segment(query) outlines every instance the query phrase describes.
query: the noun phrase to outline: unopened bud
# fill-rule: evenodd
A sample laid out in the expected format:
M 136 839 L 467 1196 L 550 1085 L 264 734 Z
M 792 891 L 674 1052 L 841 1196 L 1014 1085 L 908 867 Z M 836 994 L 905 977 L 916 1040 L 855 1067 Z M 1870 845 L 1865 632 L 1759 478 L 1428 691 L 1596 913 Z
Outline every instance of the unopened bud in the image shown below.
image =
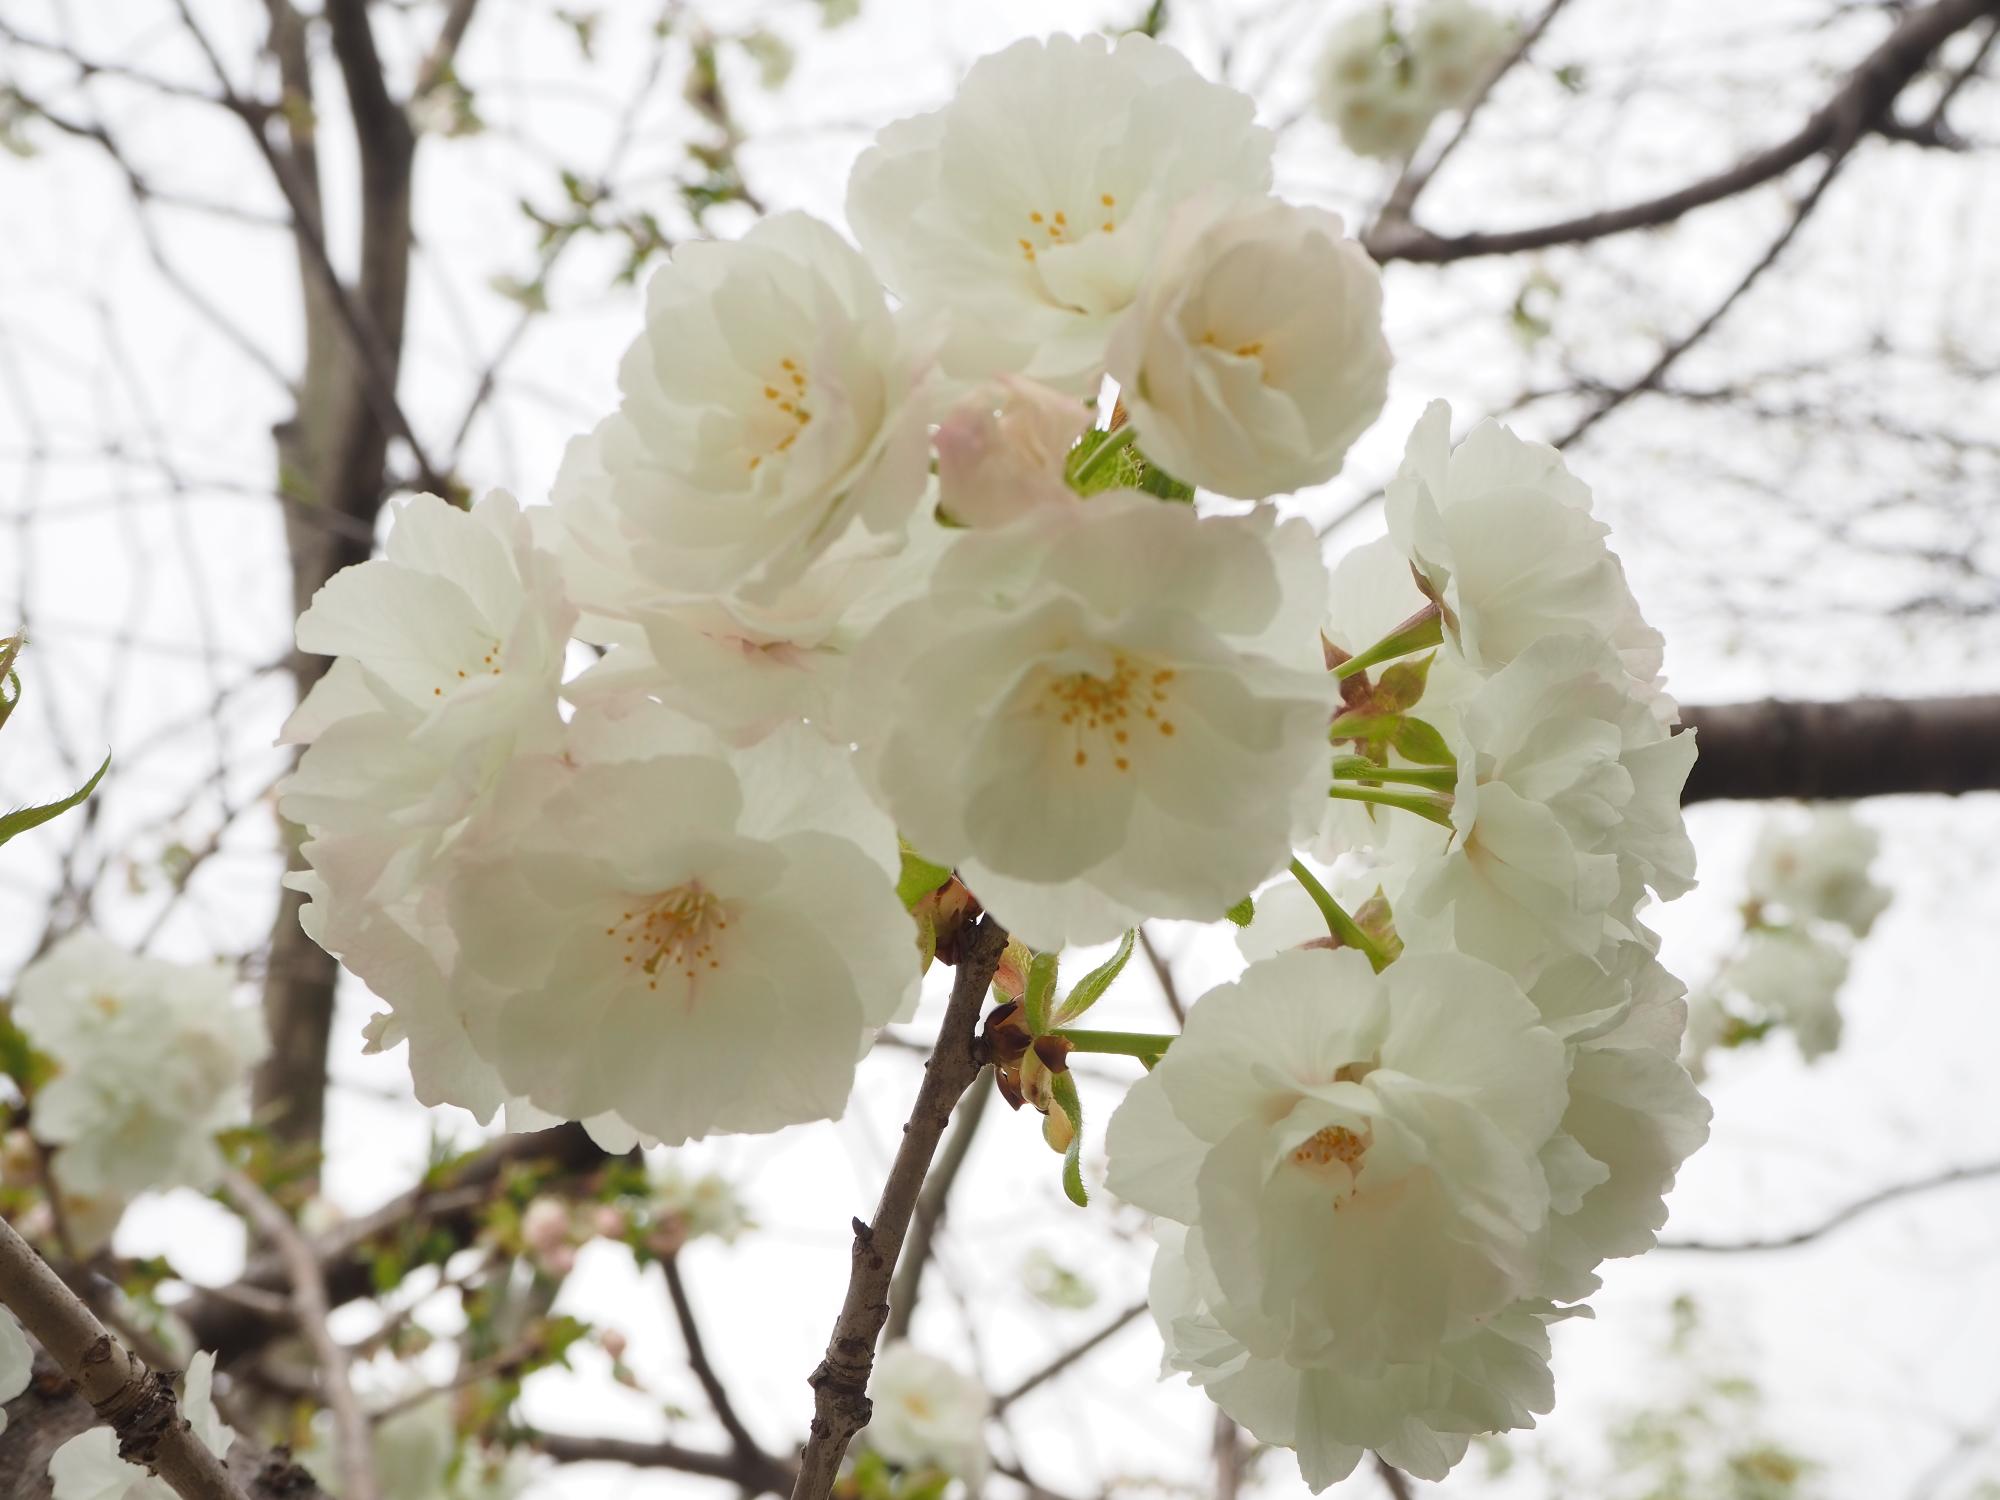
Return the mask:
M 548 1197 L 537 1197 L 528 1204 L 521 1218 L 521 1237 L 528 1250 L 539 1258 L 545 1258 L 558 1248 L 566 1247 L 570 1236 L 570 1217 L 568 1207 L 558 1200 Z
M 617 1240 L 625 1238 L 630 1229 L 630 1219 L 623 1209 L 608 1204 L 598 1206 L 592 1213 L 592 1225 L 595 1234 L 603 1238 Z
M 617 1329 L 603 1329 L 599 1335 L 599 1342 L 609 1357 L 615 1361 L 622 1361 L 628 1346 L 627 1337 Z

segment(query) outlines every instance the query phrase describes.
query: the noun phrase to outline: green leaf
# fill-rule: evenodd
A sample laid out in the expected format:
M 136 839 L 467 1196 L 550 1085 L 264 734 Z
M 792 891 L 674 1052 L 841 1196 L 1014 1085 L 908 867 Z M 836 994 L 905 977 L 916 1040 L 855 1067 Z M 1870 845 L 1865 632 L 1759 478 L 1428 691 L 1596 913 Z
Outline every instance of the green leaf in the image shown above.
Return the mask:
M 40 806 L 23 808 L 0 817 L 0 846 L 17 835 L 45 823 L 85 801 L 96 788 L 109 768 L 111 758 L 108 752 L 105 760 L 94 774 L 78 791 L 59 801 Z
M 1224 915 L 1229 921 L 1240 927 L 1249 927 L 1252 923 L 1256 914 L 1252 897 L 1247 896 L 1227 910 Z
M 922 858 L 909 843 L 899 838 L 901 862 L 896 891 L 906 908 L 912 908 L 925 896 L 944 885 L 951 877 L 952 872 L 949 867 L 936 865 Z
M 1050 1006 L 1056 984 L 1058 959 L 1057 954 L 1036 952 L 1030 964 L 1023 995 L 1023 1017 L 1031 1035 L 1039 1037 L 1047 1032 L 1050 1026 Z
M 1388 742 L 1406 759 L 1417 764 L 1450 767 L 1456 766 L 1455 756 L 1437 729 L 1426 721 L 1411 717 L 1403 720 Z
M 1084 1124 L 1080 1100 L 1073 1075 L 1066 1071 L 1052 1075 L 1052 1098 L 1068 1118 L 1072 1129 L 1072 1137 L 1065 1152 L 1062 1178 L 1065 1195 L 1078 1207 L 1087 1206 L 1088 1196 L 1081 1178 L 1080 1161 Z
M 1136 939 L 1136 928 L 1124 933 L 1114 954 L 1076 984 L 1056 1015 L 1056 1026 L 1068 1025 L 1081 1016 L 1100 999 L 1123 970 L 1133 953 Z

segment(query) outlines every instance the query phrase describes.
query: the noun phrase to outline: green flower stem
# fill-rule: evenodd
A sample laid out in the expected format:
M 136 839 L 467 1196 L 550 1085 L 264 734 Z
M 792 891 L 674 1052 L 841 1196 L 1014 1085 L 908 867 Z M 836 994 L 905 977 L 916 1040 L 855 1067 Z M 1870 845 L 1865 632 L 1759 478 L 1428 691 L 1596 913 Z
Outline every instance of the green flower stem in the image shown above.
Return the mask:
M 1346 679 L 1374 665 L 1439 645 L 1442 641 L 1442 617 L 1440 607 L 1434 601 L 1372 646 L 1334 667 L 1335 678 Z
M 1376 783 L 1401 783 L 1447 792 L 1456 787 L 1457 773 L 1455 769 L 1444 767 L 1393 767 L 1377 765 L 1363 757 L 1340 757 L 1334 762 L 1333 774 L 1336 779 Z
M 1328 796 L 1336 799 L 1356 801 L 1391 807 L 1414 813 L 1446 828 L 1453 827 L 1449 802 L 1430 796 L 1413 793 L 1400 793 L 1379 788 L 1337 783 L 1329 788 Z
M 1109 436 L 1077 469 L 1071 480 L 1072 488 L 1086 492 L 1089 481 L 1110 464 L 1117 454 L 1133 444 L 1137 436 L 1135 427 L 1128 423 Z
M 1326 888 L 1299 859 L 1294 858 L 1288 868 L 1319 908 L 1328 925 L 1331 935 L 1343 945 L 1354 949 L 1367 958 L 1373 969 L 1379 972 L 1390 962 L 1389 957 L 1340 905 Z
M 1149 1033 L 1074 1029 L 1058 1029 L 1049 1033 L 1068 1042 L 1075 1052 L 1122 1055 L 1140 1058 L 1149 1068 L 1166 1051 L 1174 1039 L 1173 1035 Z

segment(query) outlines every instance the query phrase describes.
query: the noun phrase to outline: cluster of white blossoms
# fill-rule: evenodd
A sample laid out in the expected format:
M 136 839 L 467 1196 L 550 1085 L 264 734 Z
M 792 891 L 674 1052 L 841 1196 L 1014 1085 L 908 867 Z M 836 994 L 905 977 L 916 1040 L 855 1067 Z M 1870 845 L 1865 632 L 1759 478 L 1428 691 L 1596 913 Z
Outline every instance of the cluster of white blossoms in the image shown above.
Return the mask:
M 1699 1078 L 1711 1052 L 1760 1040 L 1778 1027 L 1790 1031 L 1803 1057 L 1813 1060 L 1837 1048 L 1844 1024 L 1838 1001 L 1849 971 L 1851 952 L 1891 902 L 1891 892 L 1871 875 L 1880 836 L 1845 807 L 1835 806 L 1771 816 L 1761 831 L 1748 868 L 1743 938 L 1692 1002 L 1683 1058 Z
M 1684 1010 L 1639 911 L 1692 881 L 1677 797 L 1694 752 L 1659 684 L 1660 655 L 1582 487 L 1553 452 L 1487 423 L 1453 448 L 1447 409 L 1426 413 L 1388 497 L 1389 535 L 1328 568 L 1310 525 L 1265 502 L 1328 481 L 1385 403 L 1389 367 L 1377 270 L 1333 215 L 1271 195 L 1271 140 L 1248 101 L 1145 36 L 1025 41 L 976 63 L 946 108 L 887 127 L 854 168 L 846 214 L 861 248 L 803 214 L 771 217 L 736 242 L 684 246 L 648 288 L 645 328 L 620 367 L 621 407 L 572 444 L 548 507 L 416 498 L 397 508 L 384 556 L 336 576 L 299 622 L 300 645 L 337 658 L 287 727 L 306 749 L 281 805 L 307 832 L 307 927 L 385 1002 L 369 1044 L 407 1045 L 418 1096 L 527 1124 L 568 1117 L 620 1147 L 837 1117 L 874 1034 L 909 1013 L 939 929 L 913 902 L 978 903 L 1020 946 L 988 1035 L 1021 1042 L 1001 1078 L 1047 1113 L 1073 1198 L 1083 1194 L 1066 1050 L 1113 1034 L 1064 1031 L 1114 978 L 1142 919 L 1242 920 L 1248 894 L 1290 867 L 1308 885 L 1323 931 L 1303 952 L 1287 940 L 1192 1009 L 1184 1036 L 1104 1044 L 1158 1063 L 1111 1123 L 1109 1185 L 1163 1221 L 1153 1298 L 1170 1360 L 1264 1441 L 1293 1446 L 1317 1488 L 1375 1449 L 1414 1474 L 1440 1477 L 1476 1434 L 1526 1425 L 1551 1402 L 1546 1328 L 1595 1288 L 1598 1262 L 1650 1245 L 1674 1171 L 1706 1133 L 1706 1109 L 1677 1060 Z M 890 1406 L 900 1354 L 877 1373 L 877 1450 L 963 1471 L 984 1398 L 948 1413 L 957 1459 Z M 1052 1002 L 1057 951 L 1124 935 L 1119 958 Z M 1298 851 L 1341 862 L 1351 913 L 1314 880 Z M 545 1212 L 550 1246 L 575 1231 Z
M 1507 55 L 1513 38 L 1509 24 L 1472 0 L 1423 0 L 1410 10 L 1379 0 L 1369 0 L 1333 27 L 1319 64 L 1319 108 L 1356 155 L 1400 160 L 1415 152 L 1438 113 L 1467 105 Z
M 205 1189 L 217 1182 L 224 1164 L 214 1138 L 220 1129 L 243 1120 L 247 1106 L 245 1077 L 269 1045 L 260 1011 L 237 1003 L 235 974 L 224 964 L 180 964 L 132 954 L 88 927 L 70 934 L 22 972 L 12 994 L 12 1017 L 33 1047 L 53 1065 L 53 1075 L 34 1084 L 29 1125 L 34 1139 L 54 1149 L 53 1172 L 66 1206 L 89 1209 L 68 1215 L 68 1229 L 93 1245 L 109 1234 L 125 1201 L 147 1190 L 180 1186 Z

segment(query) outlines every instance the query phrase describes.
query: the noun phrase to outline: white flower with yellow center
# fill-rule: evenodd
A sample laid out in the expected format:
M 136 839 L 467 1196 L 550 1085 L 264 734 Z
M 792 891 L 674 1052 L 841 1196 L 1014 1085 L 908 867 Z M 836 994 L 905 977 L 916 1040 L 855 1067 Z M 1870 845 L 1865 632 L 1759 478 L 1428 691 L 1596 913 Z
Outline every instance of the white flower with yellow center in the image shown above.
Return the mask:
M 453 852 L 444 900 L 457 949 L 452 994 L 475 1048 L 495 1066 L 509 1091 L 556 1116 L 585 1119 L 611 1111 L 645 1137 L 673 1144 L 712 1133 L 764 1131 L 841 1114 L 864 1042 L 914 1000 L 918 969 L 914 930 L 884 865 L 896 855 L 819 828 L 779 797 L 753 797 L 727 761 L 713 755 L 667 754 L 578 764 L 552 758 L 517 764 L 504 800 Z
M 124 1198 L 152 1188 L 212 1186 L 224 1165 L 212 1138 L 244 1112 L 244 1077 L 267 1049 L 262 1012 L 235 1003 L 235 975 L 222 964 L 182 965 L 128 953 L 90 929 L 71 934 L 22 972 L 13 992 L 13 1017 L 35 1047 L 56 1063 L 57 1075 L 35 1093 L 32 1126 L 35 1138 L 57 1147 L 55 1173 L 66 1193 Z
M 927 596 L 891 612 L 857 650 L 842 728 L 861 744 L 863 780 L 924 857 L 951 864 L 1008 929 L 1039 949 L 1108 939 L 1147 915 L 1212 920 L 1289 859 L 1293 832 L 1318 820 L 1327 771 L 1325 728 L 1336 695 L 1315 640 L 1326 580 L 1310 527 L 1269 515 L 1207 518 L 1147 496 L 1115 493 L 1001 529 L 965 533 L 946 551 Z
M 1211 1300 L 1220 1296 L 1199 1232 L 1163 1223 L 1147 1297 L 1166 1346 L 1166 1368 L 1183 1373 L 1259 1441 L 1295 1450 L 1302 1478 L 1315 1494 L 1349 1475 L 1368 1450 L 1415 1478 L 1438 1481 L 1465 1455 L 1473 1435 L 1526 1428 L 1554 1405 L 1547 1324 L 1575 1314 L 1535 1299 L 1514 1302 L 1421 1359 L 1360 1373 L 1338 1361 L 1314 1365 L 1254 1354 L 1217 1320 Z
M 1146 457 L 1187 483 L 1240 499 L 1262 499 L 1321 483 L 1336 475 L 1350 445 L 1380 412 L 1386 396 L 1391 354 L 1382 330 L 1380 277 L 1373 262 L 1329 211 L 1216 191 L 1190 201 L 1174 213 L 1151 272 L 1113 336 L 1107 358 Z
M 1449 847 L 1415 859 L 1396 909 L 1400 931 L 1485 958 L 1529 983 L 1554 956 L 1564 953 L 1595 954 L 1608 938 L 1629 934 L 1634 909 L 1647 887 L 1669 900 L 1693 884 L 1694 856 L 1680 808 L 1680 794 L 1696 753 L 1692 734 L 1670 735 L 1602 640 L 1573 634 L 1536 641 L 1481 686 L 1464 708 L 1454 747 L 1459 765 Z
M 974 1483 L 986 1472 L 987 1456 L 983 1430 L 990 1400 L 982 1385 L 947 1362 L 918 1349 L 905 1339 L 887 1344 L 877 1356 L 870 1385 L 872 1415 L 863 1439 L 889 1462 L 911 1470 L 935 1469 Z
M 783 588 L 858 525 L 868 533 L 900 535 L 926 488 L 930 412 L 922 359 L 905 336 L 868 264 L 829 227 L 801 213 L 766 217 L 737 242 L 685 242 L 647 287 L 646 327 L 620 366 L 621 408 L 597 427 L 600 460 L 636 567 L 663 590 L 765 597 Z
M 1565 1051 L 1526 998 L 1499 970 L 1455 954 L 1403 955 L 1379 975 L 1353 950 L 1302 949 L 1254 963 L 1237 982 L 1212 990 L 1190 1009 L 1186 1028 L 1157 1067 L 1133 1086 L 1108 1128 L 1109 1189 L 1143 1209 L 1200 1229 L 1218 1288 L 1210 1301 L 1216 1319 L 1252 1352 L 1372 1376 L 1392 1365 L 1426 1361 L 1519 1297 L 1533 1295 L 1551 1194 L 1540 1159 L 1564 1108 Z
M 974 63 L 949 106 L 887 126 L 854 168 L 846 217 L 893 291 L 916 311 L 947 327 L 946 360 L 953 373 L 975 377 L 1017 371 L 1081 397 L 1095 395 L 1112 326 L 1134 299 L 1174 207 L 1212 185 L 1258 195 L 1271 185 L 1272 136 L 1256 124 L 1249 97 L 1200 77 L 1182 55 L 1144 36 L 1026 39 Z

